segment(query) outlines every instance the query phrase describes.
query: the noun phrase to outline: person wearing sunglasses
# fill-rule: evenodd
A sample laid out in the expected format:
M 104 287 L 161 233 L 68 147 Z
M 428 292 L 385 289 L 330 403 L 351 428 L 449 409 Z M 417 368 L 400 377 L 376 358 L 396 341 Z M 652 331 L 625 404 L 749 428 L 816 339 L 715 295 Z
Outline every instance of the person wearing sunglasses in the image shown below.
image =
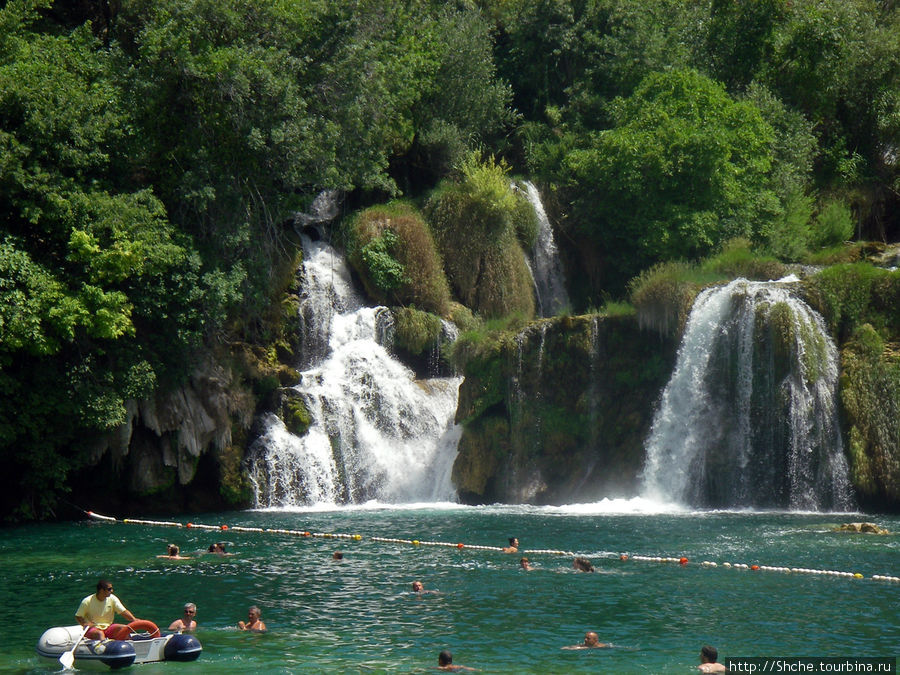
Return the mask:
M 85 634 L 85 639 L 96 639 L 111 638 L 117 634 L 124 626 L 113 623 L 116 614 L 123 616 L 130 622 L 137 621 L 136 617 L 127 609 L 113 592 L 113 584 L 107 580 L 99 579 L 96 592 L 83 599 L 75 615 L 78 624 L 89 629 Z
M 176 620 L 169 626 L 169 631 L 178 632 L 190 632 L 195 631 L 197 627 L 197 623 L 195 619 L 196 611 L 196 604 L 188 602 L 184 606 L 183 617 Z

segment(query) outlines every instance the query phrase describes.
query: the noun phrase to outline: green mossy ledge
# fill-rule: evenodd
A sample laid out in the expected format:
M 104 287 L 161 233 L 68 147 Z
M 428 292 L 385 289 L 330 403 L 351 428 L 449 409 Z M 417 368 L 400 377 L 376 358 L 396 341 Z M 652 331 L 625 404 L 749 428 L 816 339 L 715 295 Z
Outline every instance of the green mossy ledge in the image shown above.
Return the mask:
M 644 458 L 643 444 L 653 417 L 653 407 L 674 365 L 676 341 L 640 329 L 634 317 L 568 316 L 534 322 L 517 334 L 506 333 L 467 351 L 464 381 L 460 389 L 457 419 L 464 427 L 452 476 L 461 500 L 469 504 L 498 502 L 548 504 L 634 495 Z

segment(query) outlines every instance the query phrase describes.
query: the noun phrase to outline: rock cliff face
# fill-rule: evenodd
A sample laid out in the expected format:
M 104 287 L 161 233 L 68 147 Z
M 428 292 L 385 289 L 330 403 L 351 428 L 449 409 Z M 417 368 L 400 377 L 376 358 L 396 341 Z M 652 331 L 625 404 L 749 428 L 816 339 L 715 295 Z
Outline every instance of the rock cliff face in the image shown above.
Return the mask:
M 452 476 L 462 501 L 469 503 L 559 503 L 635 495 L 644 457 L 643 442 L 651 423 L 654 404 L 668 378 L 674 362 L 675 343 L 650 332 L 640 330 L 634 317 L 610 318 L 589 315 L 537 321 L 518 334 L 496 341 L 490 348 L 482 348 L 468 361 L 460 395 L 457 420 L 465 426 Z
M 97 441 L 92 454 L 91 464 L 74 483 L 73 498 L 99 511 L 105 508 L 119 512 L 124 504 L 158 513 L 197 508 L 218 508 L 243 502 L 241 468 L 245 438 L 253 417 L 255 399 L 230 368 L 209 360 L 197 369 L 186 383 L 174 390 L 145 400 L 128 402 L 126 421 L 117 429 Z
M 489 336 L 483 344 L 469 348 L 456 418 L 464 427 L 452 476 L 461 501 L 474 504 L 491 502 L 549 504 L 638 495 L 647 437 L 657 401 L 673 370 L 678 339 L 640 328 L 635 317 L 560 316 L 533 322 L 520 332 Z M 253 358 L 208 360 L 181 387 L 146 400 L 129 402 L 126 423 L 97 442 L 89 465 L 76 472 L 70 500 L 87 508 L 123 515 L 212 510 L 250 505 L 242 464 L 257 407 L 273 407 L 280 402 L 259 388 L 269 379 L 273 389 L 295 381 L 296 373 L 260 370 L 261 354 Z M 853 485 L 862 507 L 871 510 L 896 512 L 900 507 L 900 432 L 900 381 L 896 348 L 867 328 L 842 345 L 840 381 L 844 429 Z M 300 414 L 281 400 L 282 416 L 289 419 Z
M 842 348 L 841 399 L 852 479 L 860 504 L 869 511 L 900 511 L 900 354 L 895 347 L 884 343 L 870 324 L 859 329 L 853 339 L 846 342 Z

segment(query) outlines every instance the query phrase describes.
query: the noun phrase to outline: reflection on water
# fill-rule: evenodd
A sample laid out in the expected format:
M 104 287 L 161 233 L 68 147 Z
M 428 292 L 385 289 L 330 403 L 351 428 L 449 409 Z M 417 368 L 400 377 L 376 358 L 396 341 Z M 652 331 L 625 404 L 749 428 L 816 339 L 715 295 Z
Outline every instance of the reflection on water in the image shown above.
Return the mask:
M 456 661 L 490 673 L 686 673 L 694 670 L 700 645 L 714 643 L 723 656 L 885 656 L 900 643 L 899 585 L 871 580 L 873 574 L 899 575 L 900 537 L 832 533 L 837 523 L 868 519 L 897 532 L 900 518 L 827 514 L 692 512 L 629 513 L 622 503 L 551 508 L 431 506 L 388 508 L 371 505 L 331 511 L 310 510 L 246 512 L 189 517 L 196 522 L 362 535 L 361 540 L 292 537 L 267 533 L 220 532 L 88 522 L 9 528 L 0 539 L 0 597 L 7 607 L 22 607 L 23 598 L 38 611 L 3 614 L 0 627 L 10 639 L 0 658 L 1 672 L 43 672 L 32 647 L 48 626 L 72 623 L 75 607 L 103 575 L 112 578 L 123 602 L 138 616 L 168 626 L 187 600 L 197 603 L 203 653 L 198 663 L 141 665 L 140 673 L 205 672 L 433 672 L 439 650 L 450 648 Z M 516 556 L 487 550 L 374 542 L 372 536 L 499 546 L 515 535 L 536 569 L 524 573 Z M 863 579 L 741 570 L 722 566 L 724 562 L 857 571 Z M 250 604 L 259 604 L 270 633 L 250 636 L 233 628 Z M 586 630 L 596 630 L 614 650 L 562 651 L 560 647 L 580 641 Z M 528 550 L 563 550 L 590 557 L 598 573 L 575 573 L 569 557 Z M 619 554 L 688 557 L 688 565 L 619 559 Z M 211 541 L 225 538 L 236 555 L 223 558 L 202 554 Z M 172 541 L 193 559 L 175 563 L 155 558 Z M 408 592 L 414 578 L 438 593 L 419 596 Z M 346 553 L 343 562 L 330 559 L 337 548 Z

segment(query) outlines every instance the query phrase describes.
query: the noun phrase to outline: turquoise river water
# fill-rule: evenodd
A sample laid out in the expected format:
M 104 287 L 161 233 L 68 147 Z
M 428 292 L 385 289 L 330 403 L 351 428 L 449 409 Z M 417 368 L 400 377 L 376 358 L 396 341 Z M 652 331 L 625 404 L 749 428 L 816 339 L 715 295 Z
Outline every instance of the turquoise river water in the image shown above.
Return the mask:
M 79 601 L 93 590 L 100 575 L 113 581 L 117 595 L 137 616 L 167 627 L 188 600 L 197 603 L 203 653 L 197 662 L 132 665 L 140 675 L 218 673 L 434 673 L 439 651 L 450 648 L 456 662 L 490 673 L 693 673 L 702 644 L 717 645 L 721 657 L 896 657 L 900 651 L 900 583 L 871 579 L 873 575 L 900 576 L 900 535 L 863 535 L 832 532 L 839 523 L 867 520 L 900 533 L 900 517 L 818 513 L 653 511 L 635 501 L 561 507 L 424 505 L 399 507 L 373 505 L 332 509 L 246 511 L 164 518 L 176 522 L 361 535 L 359 539 L 293 536 L 269 532 L 218 531 L 89 521 L 4 528 L 0 542 L 0 629 L 7 640 L 0 652 L 0 673 L 58 672 L 58 665 L 40 663 L 33 648 L 46 627 L 71 624 Z M 252 603 L 261 606 L 268 634 L 245 634 L 233 628 Z M 797 572 L 753 571 L 724 563 L 852 572 L 863 578 Z M 573 651 L 560 648 L 581 641 L 586 630 L 596 630 L 613 648 Z M 500 547 L 512 536 L 520 538 L 520 555 L 470 548 L 476 545 Z M 597 569 L 593 575 L 575 572 L 569 552 L 589 557 Z M 174 562 L 156 558 L 172 541 L 193 559 Z M 200 553 L 215 540 L 227 540 L 234 555 L 221 557 Z M 372 537 L 465 544 L 460 547 L 373 541 Z M 623 555 L 688 558 L 688 564 L 619 558 Z M 437 593 L 414 595 L 409 588 L 415 578 Z M 537 568 L 527 573 L 518 566 L 523 551 Z M 331 560 L 338 548 L 346 554 L 342 561 Z M 119 514 L 130 518 L 153 518 L 146 514 Z

